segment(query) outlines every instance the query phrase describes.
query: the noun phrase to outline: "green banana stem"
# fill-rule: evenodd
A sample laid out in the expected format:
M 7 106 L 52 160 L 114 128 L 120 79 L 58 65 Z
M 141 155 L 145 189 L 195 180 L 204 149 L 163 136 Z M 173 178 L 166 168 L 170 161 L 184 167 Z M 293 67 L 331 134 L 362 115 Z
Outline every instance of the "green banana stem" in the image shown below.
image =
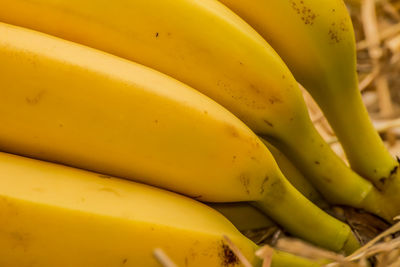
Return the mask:
M 216 210 L 227 218 L 238 230 L 243 231 L 251 230 L 256 229 L 267 228 L 275 226 L 275 224 L 270 218 L 260 211 L 255 207 L 251 205 L 247 202 L 238 202 L 234 203 L 204 203 Z
M 271 267 L 286 267 L 290 266 L 303 267 L 316 267 L 325 265 L 329 262 L 325 261 L 315 261 L 308 259 L 304 258 L 278 250 L 274 250 L 274 254 L 273 252 Z
M 399 165 L 396 161 L 390 154 L 384 145 L 380 137 L 372 124 L 357 87 L 357 80 L 346 82 L 352 84 L 352 88 L 346 91 L 346 98 L 339 94 L 331 94 L 329 100 L 325 97 L 321 95 L 328 91 L 332 91 L 341 86 L 331 83 L 332 89 L 326 89 L 313 90 L 313 95 L 322 107 L 324 107 L 324 113 L 336 134 L 343 147 L 352 169 L 364 177 L 372 181 L 378 189 L 383 189 L 389 180 L 393 180 L 393 175 Z
M 330 203 L 347 205 L 355 207 L 359 207 L 364 198 L 373 188 L 372 184 L 351 171 L 337 155 L 332 150 L 319 134 L 314 127 L 309 127 L 297 128 L 297 138 L 293 138 L 293 135 L 278 139 L 268 137 L 264 137 L 281 150 L 294 164 L 315 187 Z M 307 123 L 311 124 L 311 120 Z
M 301 238 L 319 246 L 335 251 L 340 251 L 345 249 L 347 254 L 358 248 L 354 244 L 357 244 L 349 226 L 342 222 L 332 217 L 320 209 L 307 199 L 288 182 L 282 173 L 278 172 L 277 175 L 271 183 L 265 190 L 263 199 L 253 203 L 257 207 L 263 211 L 291 233 Z M 302 224 L 292 218 L 301 218 Z
M 337 156 L 319 134 L 314 127 L 297 128 L 297 138 L 289 137 L 282 139 L 277 139 L 266 137 L 267 140 L 279 148 L 285 154 L 322 194 L 330 203 L 346 205 L 358 208 L 362 208 L 383 218 L 389 221 L 400 212 L 399 205 L 393 207 L 390 203 L 398 203 L 399 196 L 395 193 L 397 187 L 393 186 L 385 191 L 389 193 L 383 194 L 380 192 L 368 181 L 364 179 L 347 167 L 343 161 Z M 335 179 L 330 178 L 335 176 Z
M 383 189 L 383 191 L 379 191 L 375 188 L 367 195 L 362 204 L 362 208 L 366 210 L 370 211 L 374 210 L 376 212 L 372 212 L 392 223 L 394 222 L 394 217 L 400 215 L 400 193 L 399 195 L 400 189 L 400 180 L 398 176 L 397 178 L 390 182 L 390 186 Z
M 328 203 L 324 200 L 322 196 L 304 176 L 283 153 L 270 143 L 261 137 L 260 136 L 261 141 L 265 144 L 273 156 L 279 167 L 282 172 L 289 182 L 301 193 L 308 199 L 318 206 L 323 208 L 328 206 Z

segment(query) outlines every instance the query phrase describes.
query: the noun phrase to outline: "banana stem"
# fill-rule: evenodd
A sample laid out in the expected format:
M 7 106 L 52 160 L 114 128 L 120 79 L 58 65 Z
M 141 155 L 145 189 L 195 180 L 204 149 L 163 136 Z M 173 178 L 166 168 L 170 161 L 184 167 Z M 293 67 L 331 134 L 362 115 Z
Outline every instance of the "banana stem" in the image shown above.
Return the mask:
M 391 186 L 385 187 L 383 191 L 379 191 L 376 189 L 372 190 L 363 201 L 362 206 L 365 210 L 372 212 L 381 217 L 392 223 L 394 222 L 394 217 L 400 215 L 400 193 L 399 195 L 400 189 L 400 177 L 398 176 L 389 182 Z
M 260 136 L 261 141 L 265 144 L 277 163 L 279 168 L 290 183 L 301 193 L 308 199 L 318 206 L 322 208 L 327 207 L 328 203 L 324 200 L 322 196 L 313 186 L 293 164 L 285 155 L 270 143 L 261 137 Z
M 334 153 L 330 147 L 321 137 L 314 127 L 309 126 L 303 128 L 297 127 L 298 138 L 288 137 L 280 140 L 266 137 L 267 139 L 284 153 L 310 181 L 314 186 L 330 203 L 350 206 L 363 209 L 391 222 L 393 217 L 400 214 L 400 193 L 399 171 L 395 173 L 388 179 L 387 186 L 380 191 L 374 187 L 372 183 L 364 179 L 347 167 L 343 161 Z
M 306 124 L 311 124 L 307 127 L 296 127 L 297 134 L 297 138 L 289 135 L 283 139 L 278 139 L 267 137 L 265 138 L 281 150 L 294 164 L 314 186 L 330 203 L 346 205 L 354 207 L 359 207 L 368 193 L 373 189 L 373 185 L 349 169 L 344 163 L 332 150 L 329 146 L 322 138 L 313 126 L 311 121 L 302 123 Z
M 315 261 L 290 254 L 282 251 L 276 250 L 274 250 L 272 258 L 272 265 L 270 266 L 277 267 L 286 267 L 290 266 L 303 267 L 313 267 L 324 266 L 329 262 L 325 261 Z
M 307 199 L 292 186 L 285 178 L 282 173 L 278 172 L 278 177 L 276 177 L 265 192 L 263 200 L 252 203 L 272 218 L 285 229 L 292 234 L 308 241 L 316 245 L 335 251 L 340 251 L 346 248 L 348 253 L 358 247 L 345 247 L 349 240 L 354 240 L 354 237 L 349 226 L 338 220 L 332 217 L 320 209 Z M 349 244 L 355 244 L 353 241 Z
M 323 111 L 343 147 L 352 169 L 364 177 L 373 182 L 378 189 L 385 187 L 386 183 L 398 166 L 396 160 L 391 156 L 374 127 L 370 119 L 362 100 L 361 95 L 357 89 L 357 84 L 354 80 L 353 87 L 346 91 L 346 96 L 344 97 L 340 94 L 334 94 L 328 99 L 316 93 L 313 94 Z M 320 90 L 321 95 L 325 90 Z

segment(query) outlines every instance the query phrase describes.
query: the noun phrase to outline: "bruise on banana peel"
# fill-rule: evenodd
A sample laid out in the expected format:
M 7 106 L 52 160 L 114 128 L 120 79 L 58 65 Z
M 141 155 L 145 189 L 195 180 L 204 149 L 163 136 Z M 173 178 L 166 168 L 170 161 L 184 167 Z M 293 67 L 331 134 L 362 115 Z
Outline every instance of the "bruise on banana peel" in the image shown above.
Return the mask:
M 222 250 L 219 254 L 219 255 L 221 258 L 222 262 L 221 266 L 225 267 L 239 265 L 240 263 L 239 259 L 229 247 L 229 246 L 222 241 L 221 243 L 222 249 Z
M 280 171 L 268 150 L 251 130 L 238 119 L 217 103 L 189 87 L 165 75 L 143 66 L 87 47 L 26 29 L 0 23 L 0 63 L 0 78 L 4 87 L 1 93 L 0 113 L 9 114 L 0 118 L 0 149 L 6 151 L 61 163 L 149 184 L 190 196 L 195 196 L 204 201 L 222 202 L 255 201 L 273 218 L 288 231 L 313 243 L 337 251 L 346 248 L 346 240 L 354 238 L 348 226 L 326 214 L 300 194 L 286 179 Z M 46 96 L 34 108 L 25 102 L 25 97 L 39 90 L 46 90 Z M 102 193 L 116 196 L 122 193 L 110 191 L 106 186 Z M 277 187 L 283 195 L 275 195 Z M 35 67 L 28 62 L 36 61 Z M 61 121 L 65 127 L 58 127 Z M 155 117 L 160 123 L 154 123 Z

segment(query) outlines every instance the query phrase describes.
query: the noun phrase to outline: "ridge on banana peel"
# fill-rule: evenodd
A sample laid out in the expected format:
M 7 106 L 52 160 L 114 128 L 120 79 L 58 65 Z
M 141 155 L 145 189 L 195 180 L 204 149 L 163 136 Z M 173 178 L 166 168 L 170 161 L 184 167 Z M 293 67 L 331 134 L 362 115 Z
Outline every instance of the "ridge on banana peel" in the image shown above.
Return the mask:
M 239 0 L 219 0 L 239 15 L 258 31 L 280 55 L 293 73 L 296 79 L 307 89 L 319 105 L 330 123 L 343 147 L 352 168 L 362 176 L 373 182 L 376 187 L 390 197 L 400 194 L 400 176 L 397 170 L 399 164 L 385 147 L 371 121 L 358 89 L 356 66 L 356 50 L 352 22 L 345 5 L 342 0 L 272 0 L 268 1 L 258 0 L 243 1 Z M 397 190 L 391 190 L 392 185 Z
M 269 151 L 251 130 L 222 106 L 188 86 L 150 68 L 81 45 L 23 28 L 0 23 L 0 78 L 2 85 L 0 92 L 0 135 L 0 150 L 55 162 L 142 182 L 180 193 L 203 201 L 216 202 L 229 202 L 252 201 L 289 232 L 320 246 L 337 251 L 343 249 L 349 252 L 357 247 L 352 245 L 355 238 L 347 225 L 325 213 L 299 193 L 283 176 Z
M 336 204 L 342 204 L 365 209 L 389 220 L 398 214 L 399 207 L 390 205 L 372 185 L 351 171 L 335 154 L 316 131 L 308 115 L 306 107 L 296 81 L 282 60 L 261 36 L 238 16 L 216 0 L 160 0 L 104 1 L 88 0 L 83 2 L 78 0 L 0 0 L 0 21 L 30 28 L 84 44 L 151 67 L 185 83 L 217 101 L 246 123 L 253 131 L 267 138 L 282 151 L 289 152 L 307 177 L 329 202 Z
M 82 267 L 93 266 L 103 267 L 130 266 L 160 266 L 152 255 L 154 248 L 160 248 L 179 266 L 242 266 L 237 259 L 222 236 L 227 235 L 250 262 L 256 266 L 262 266 L 254 253 L 258 246 L 242 235 L 232 224 L 216 211 L 192 199 L 154 187 L 64 166 L 8 154 L 0 152 L 0 266 L 17 267 L 36 265 L 41 267 L 66 266 Z M 274 252 L 272 266 L 321 266 L 315 262 L 280 252 Z

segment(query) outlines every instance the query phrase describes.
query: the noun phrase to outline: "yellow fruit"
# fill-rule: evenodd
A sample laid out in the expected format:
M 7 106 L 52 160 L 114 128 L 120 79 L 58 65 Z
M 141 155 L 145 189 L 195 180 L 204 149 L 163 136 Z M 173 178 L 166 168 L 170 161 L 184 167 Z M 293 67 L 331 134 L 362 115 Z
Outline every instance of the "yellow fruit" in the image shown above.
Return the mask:
M 2 85 L 0 92 L 0 114 L 8 114 L 0 117 L 0 150 L 61 163 L 162 187 L 203 201 L 220 202 L 254 201 L 272 218 L 290 232 L 317 244 L 335 250 L 340 250 L 345 246 L 346 240 L 354 238 L 348 226 L 329 216 L 306 199 L 285 179 L 268 150 L 253 132 L 223 107 L 191 88 L 165 75 L 143 66 L 90 48 L 30 30 L 0 23 L 0 78 Z
M 38 266 L 106 266 L 159 266 L 151 252 L 156 248 L 162 248 L 172 260 L 180 266 L 221 266 L 228 261 L 238 262 L 236 257 L 228 257 L 231 253 L 222 236 L 227 235 L 240 249 L 251 262 L 257 263 L 254 252 L 257 246 L 243 236 L 222 216 L 207 206 L 188 198 L 153 187 L 63 166 L 20 157 L 0 152 L 0 265 L 9 267 Z
M 365 209 L 385 217 L 392 217 L 393 210 L 388 210 L 386 203 L 379 203 L 378 208 L 367 205 L 366 198 L 379 193 L 369 183 L 351 171 L 334 153 L 314 129 L 296 81 L 282 60 L 261 36 L 238 16 L 216 0 L 130 0 L 103 1 L 91 0 L 0 0 L 0 21 L 34 29 L 93 47 L 142 64 L 167 74 L 185 83 L 212 98 L 231 111 L 257 133 L 266 137 L 282 151 L 289 152 L 292 159 L 305 175 L 328 201 L 338 204 L 344 204 Z M 214 165 L 204 165 L 203 169 L 214 169 Z M 228 171 L 220 165 L 219 170 Z M 190 132 L 195 132 L 197 128 L 192 128 Z M 205 145 L 199 141 L 198 146 Z M 188 144 L 185 149 L 191 150 Z M 184 136 L 188 132 L 181 131 Z

